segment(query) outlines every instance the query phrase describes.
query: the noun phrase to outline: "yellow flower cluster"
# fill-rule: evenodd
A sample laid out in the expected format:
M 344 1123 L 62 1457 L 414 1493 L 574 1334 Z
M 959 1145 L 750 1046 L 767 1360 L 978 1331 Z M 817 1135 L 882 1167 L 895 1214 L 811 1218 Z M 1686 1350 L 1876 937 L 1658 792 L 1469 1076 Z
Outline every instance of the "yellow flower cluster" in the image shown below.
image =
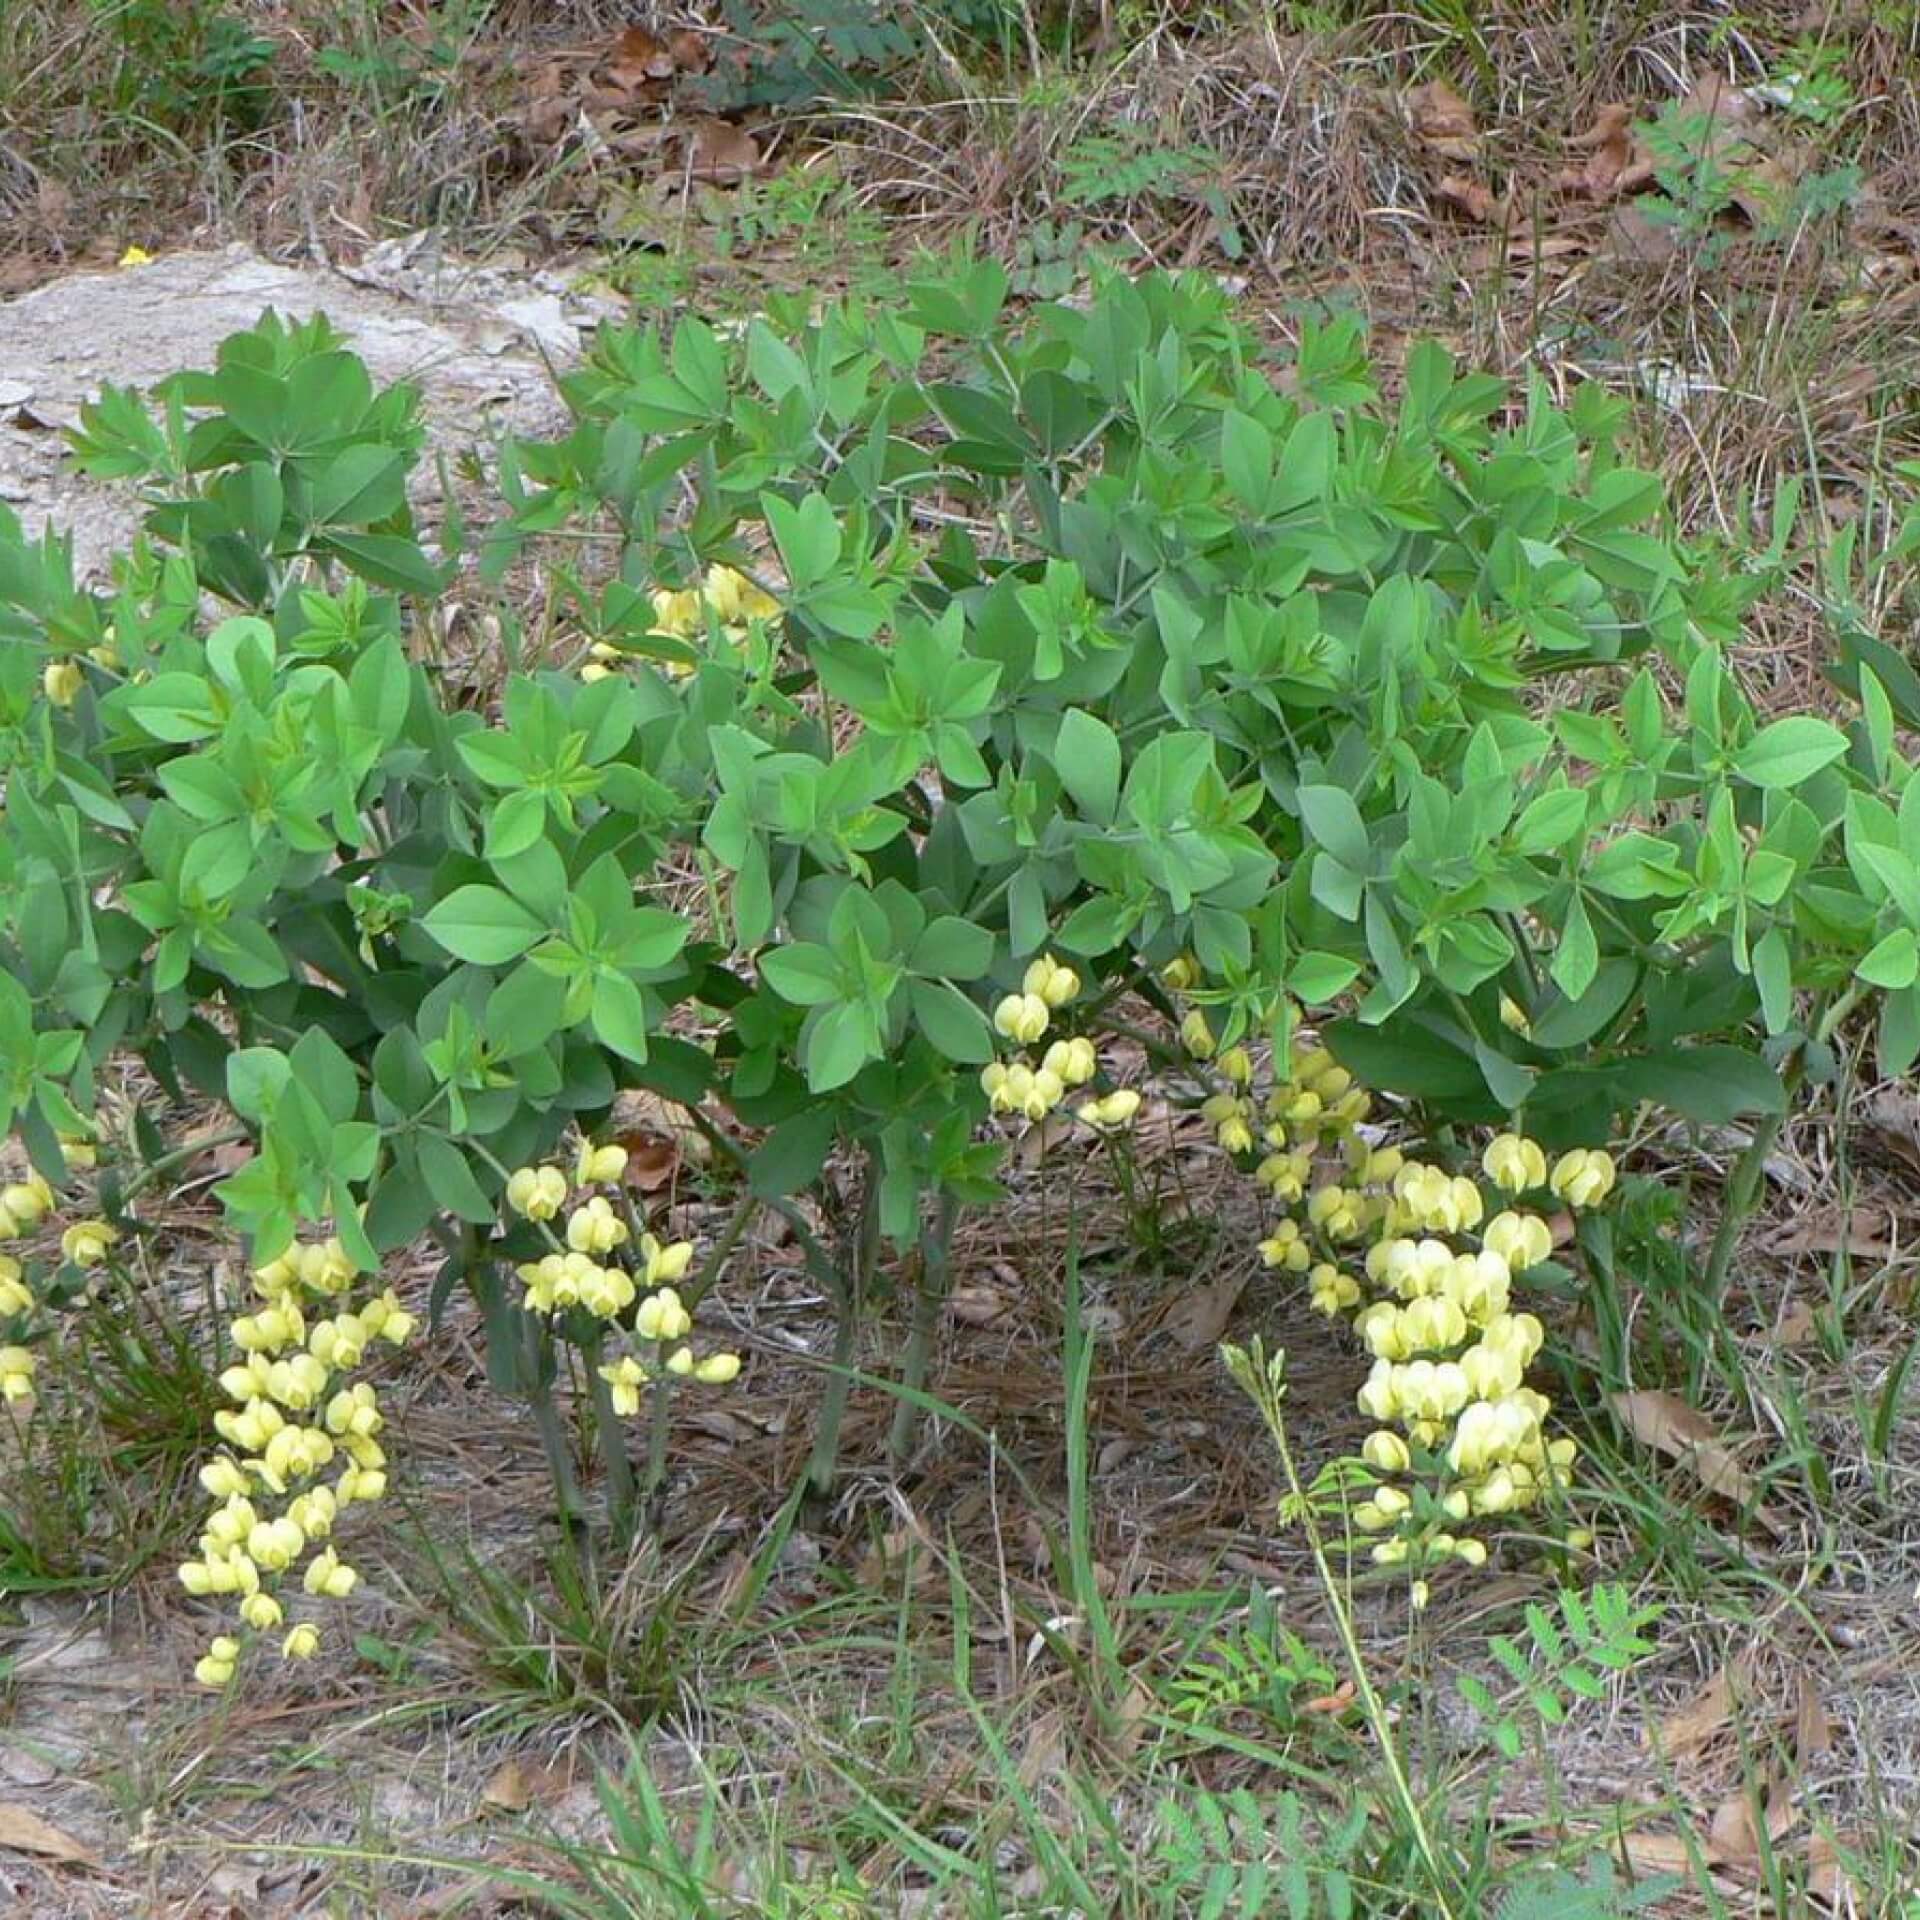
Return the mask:
M 525 1288 L 523 1308 L 548 1317 L 577 1307 L 608 1323 L 620 1325 L 652 1350 L 653 1372 L 632 1355 L 620 1355 L 597 1369 L 610 1388 L 615 1411 L 626 1416 L 639 1412 L 640 1392 L 659 1372 L 721 1386 L 736 1378 L 742 1365 L 737 1354 L 719 1351 L 698 1357 L 686 1343 L 693 1321 L 674 1286 L 690 1271 L 695 1247 L 690 1241 L 664 1243 L 644 1229 L 637 1234 L 603 1194 L 585 1195 L 564 1220 L 565 1245 L 515 1269 Z M 509 1177 L 505 1194 L 513 1210 L 543 1225 L 557 1218 L 569 1199 L 569 1182 L 560 1167 L 521 1167 Z M 627 1167 L 627 1150 L 616 1144 L 598 1146 L 586 1141 L 575 1158 L 574 1188 L 618 1182 Z M 602 1259 L 626 1250 L 624 1261 Z
M 1381 1478 L 1352 1516 L 1379 1564 L 1485 1563 L 1486 1543 L 1462 1530 L 1470 1521 L 1528 1509 L 1569 1484 L 1576 1443 L 1546 1434 L 1550 1402 L 1525 1380 L 1545 1337 L 1540 1320 L 1512 1305 L 1513 1282 L 1552 1254 L 1552 1231 L 1540 1215 L 1509 1207 L 1490 1216 L 1480 1183 L 1367 1142 L 1355 1129 L 1365 1098 L 1319 1049 L 1295 1047 L 1290 1084 L 1268 1097 L 1271 1154 L 1255 1175 L 1284 1204 L 1305 1200 L 1306 1225 L 1284 1218 L 1259 1245 L 1267 1266 L 1310 1276 L 1312 1305 L 1327 1316 L 1347 1312 L 1373 1363 L 1357 1404 L 1378 1426 L 1362 1447 L 1362 1460 Z M 1600 1204 L 1616 1184 L 1615 1163 L 1603 1150 L 1578 1149 L 1549 1164 L 1541 1145 L 1517 1133 L 1502 1133 L 1487 1146 L 1480 1167 L 1493 1191 L 1510 1198 L 1545 1190 L 1576 1210 Z M 1330 1134 L 1341 1139 L 1345 1179 L 1310 1187 L 1317 1155 Z M 1342 1247 L 1366 1239 L 1362 1279 L 1338 1264 Z M 1421 1479 L 1413 1487 L 1395 1483 L 1411 1472 Z
M 198 1540 L 199 1557 L 180 1566 L 177 1577 L 191 1595 L 235 1599 L 240 1620 L 256 1633 L 272 1633 L 287 1625 L 285 1605 L 276 1588 L 311 1549 L 301 1580 L 306 1595 L 344 1600 L 359 1578 L 328 1541 L 340 1513 L 348 1505 L 381 1498 L 387 1487 L 386 1456 L 377 1439 L 385 1421 L 371 1384 L 345 1380 L 377 1340 L 398 1347 L 416 1324 L 390 1288 L 352 1304 L 356 1268 L 337 1238 L 295 1247 L 253 1272 L 257 1304 L 232 1319 L 229 1336 L 243 1358 L 222 1372 L 219 1384 L 234 1406 L 216 1413 L 213 1424 L 227 1448 L 201 1467 L 200 1484 L 215 1501 Z M 222 1688 L 233 1678 L 240 1644 L 224 1634 L 215 1638 L 194 1670 L 201 1684 Z M 309 1659 L 321 1645 L 318 1625 L 302 1621 L 289 1627 L 280 1644 L 286 1659 Z M 331 1484 L 319 1476 L 338 1465 Z
M 1023 1052 L 1008 1062 L 994 1061 L 983 1069 L 979 1079 L 993 1113 L 1019 1116 L 1035 1124 L 1047 1118 L 1074 1090 L 1087 1086 L 1098 1073 L 1098 1056 L 1092 1040 L 1078 1035 L 1053 1039 L 1036 1065 Z M 1023 1050 L 1037 1045 L 1049 1033 L 1053 1015 L 1077 997 L 1081 983 L 1078 972 L 1044 953 L 1027 966 L 1020 992 L 1007 994 L 993 1007 L 992 1020 L 995 1033 Z M 1099 1131 L 1111 1131 L 1126 1126 L 1138 1112 L 1141 1096 L 1132 1089 L 1119 1089 L 1083 1100 L 1074 1111 L 1080 1120 Z
M 682 590 L 658 589 L 650 596 L 655 623 L 649 632 L 664 637 L 688 641 L 705 634 L 709 611 L 730 641 L 745 639 L 752 623 L 770 621 L 780 616 L 780 603 L 737 570 L 716 563 L 708 568 L 701 587 Z M 589 682 L 611 675 L 630 657 L 611 643 L 594 642 L 580 677 Z M 672 677 L 686 676 L 692 669 L 681 661 L 659 661 L 660 670 Z

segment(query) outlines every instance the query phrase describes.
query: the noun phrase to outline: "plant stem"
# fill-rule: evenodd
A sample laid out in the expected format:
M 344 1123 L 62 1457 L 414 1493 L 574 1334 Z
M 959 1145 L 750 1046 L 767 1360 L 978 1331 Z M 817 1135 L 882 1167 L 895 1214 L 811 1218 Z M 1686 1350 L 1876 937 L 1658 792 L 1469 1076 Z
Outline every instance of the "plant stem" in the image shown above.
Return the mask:
M 596 1334 L 584 1350 L 599 1455 L 607 1477 L 610 1520 L 616 1549 L 623 1554 L 632 1543 L 637 1517 L 636 1485 L 624 1429 L 613 1404 L 611 1387 L 598 1371 L 603 1349 L 603 1338 Z
M 1767 1160 L 1784 1126 L 1784 1114 L 1763 1116 L 1736 1164 L 1723 1200 L 1721 1216 L 1709 1254 L 1702 1285 L 1709 1301 L 1721 1300 L 1741 1230 L 1754 1207 Z
M 544 1328 L 533 1333 L 533 1372 L 528 1388 L 528 1398 L 552 1480 L 563 1529 L 570 1527 L 580 1518 L 582 1508 L 567 1439 L 553 1395 L 550 1371 L 546 1363 L 550 1358 L 550 1336 Z
M 647 1526 L 649 1533 L 657 1536 L 664 1518 L 672 1385 L 665 1372 L 661 1346 L 656 1343 L 654 1376 L 649 1387 L 649 1420 L 646 1477 Z
M 909 1335 L 902 1362 L 902 1386 L 908 1391 L 896 1403 L 889 1432 L 888 1457 L 890 1470 L 897 1476 L 905 1466 L 918 1433 L 922 1409 L 915 1398 L 924 1386 L 941 1309 L 948 1291 L 951 1271 L 951 1238 L 958 1205 L 951 1194 L 942 1191 L 933 1228 L 923 1236 Z
M 841 1269 L 832 1355 L 807 1470 L 810 1493 L 819 1500 L 831 1494 L 836 1469 L 840 1430 L 851 1389 L 860 1318 L 879 1239 L 879 1170 L 876 1157 L 869 1151 L 859 1212 Z

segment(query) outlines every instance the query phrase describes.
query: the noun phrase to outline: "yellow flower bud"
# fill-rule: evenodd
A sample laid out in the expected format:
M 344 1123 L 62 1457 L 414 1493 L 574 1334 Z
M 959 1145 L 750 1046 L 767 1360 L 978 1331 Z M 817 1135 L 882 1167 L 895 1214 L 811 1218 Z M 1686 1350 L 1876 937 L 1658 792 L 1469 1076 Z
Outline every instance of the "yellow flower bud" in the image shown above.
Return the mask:
M 1576 1149 L 1560 1157 L 1553 1167 L 1550 1182 L 1553 1191 L 1575 1209 L 1583 1209 L 1597 1205 L 1604 1200 L 1615 1184 L 1616 1174 L 1615 1164 L 1608 1153 L 1598 1150 Z
M 628 1154 L 625 1147 L 615 1143 L 595 1147 L 591 1142 L 583 1142 L 577 1157 L 574 1180 L 577 1187 L 616 1182 L 622 1177 L 628 1162 Z
M 696 1379 L 705 1384 L 726 1385 L 738 1376 L 741 1366 L 740 1356 L 730 1352 L 720 1352 L 709 1355 L 698 1362 L 694 1370 Z
M 1141 1105 L 1141 1096 L 1135 1089 L 1124 1088 L 1116 1090 L 1101 1098 L 1083 1103 L 1077 1110 L 1079 1119 L 1100 1131 L 1113 1131 L 1124 1127 L 1134 1119 Z
M 239 1610 L 242 1620 L 257 1631 L 269 1631 L 279 1626 L 283 1618 L 283 1611 L 277 1599 L 263 1591 L 257 1591 L 246 1598 Z
M 1162 982 L 1171 990 L 1177 992 L 1186 991 L 1197 985 L 1201 977 L 1197 962 L 1190 956 L 1183 954 L 1168 962 L 1162 970 L 1161 975 Z
M 70 660 L 49 661 L 42 674 L 43 693 L 51 703 L 63 710 L 72 707 L 84 685 L 84 677 L 80 668 Z
M 1217 1063 L 1219 1071 L 1233 1086 L 1244 1087 L 1250 1085 L 1253 1077 L 1253 1062 L 1247 1049 L 1243 1046 L 1234 1046 L 1221 1054 Z
M 1531 1021 L 1525 1010 L 1513 999 L 1503 992 L 1500 997 L 1499 1014 L 1502 1023 L 1507 1029 L 1525 1037 L 1531 1034 Z
M 1205 1060 L 1212 1057 L 1216 1044 L 1213 1034 L 1204 1014 L 1198 1009 L 1194 1009 L 1185 1016 L 1180 1029 L 1180 1039 L 1187 1052 L 1196 1059 Z
M 0 1192 L 0 1210 L 5 1210 L 22 1232 L 36 1226 L 54 1205 L 54 1195 L 44 1178 L 35 1174 L 28 1181 L 6 1185 Z
M 63 1256 L 76 1266 L 89 1267 L 100 1265 L 105 1261 L 109 1250 L 120 1238 L 118 1231 L 106 1222 L 98 1220 L 83 1220 L 70 1226 L 63 1232 L 60 1244 Z
M 1504 1191 L 1515 1194 L 1543 1185 L 1546 1181 L 1547 1169 L 1544 1153 L 1537 1143 L 1518 1134 L 1509 1132 L 1498 1135 L 1489 1144 L 1483 1156 L 1483 1168 L 1488 1178 Z
M 284 1657 L 290 1660 L 308 1660 L 317 1653 L 320 1642 L 319 1628 L 310 1623 L 301 1623 L 293 1628 L 283 1641 L 281 1650 Z
M 1404 1440 L 1390 1429 L 1381 1428 L 1376 1430 L 1368 1436 L 1361 1449 L 1361 1456 L 1365 1463 L 1377 1472 L 1391 1474 L 1407 1472 L 1411 1463 L 1411 1454 Z
M 232 1679 L 235 1669 L 233 1659 L 218 1659 L 211 1652 L 197 1662 L 193 1670 L 196 1681 L 202 1686 L 215 1690 L 223 1689 Z

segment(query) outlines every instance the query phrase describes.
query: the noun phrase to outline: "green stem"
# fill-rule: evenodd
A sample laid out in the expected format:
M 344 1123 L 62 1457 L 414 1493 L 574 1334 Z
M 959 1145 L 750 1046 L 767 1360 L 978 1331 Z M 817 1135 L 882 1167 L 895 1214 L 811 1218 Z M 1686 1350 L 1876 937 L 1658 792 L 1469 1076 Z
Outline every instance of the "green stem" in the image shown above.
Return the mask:
M 1767 1160 L 1783 1128 L 1785 1113 L 1764 1116 L 1755 1129 L 1749 1144 L 1737 1160 L 1723 1200 L 1722 1211 L 1704 1273 L 1703 1286 L 1708 1299 L 1718 1302 L 1723 1296 L 1740 1233 L 1754 1207 Z M 1798 1080 L 1797 1071 L 1789 1075 L 1789 1098 Z
M 657 1537 L 664 1518 L 672 1386 L 670 1376 L 666 1375 L 662 1346 L 656 1342 L 653 1373 L 649 1388 L 649 1421 L 646 1478 L 647 1531 Z
M 545 1328 L 530 1329 L 532 1374 L 528 1389 L 528 1398 L 552 1480 L 563 1528 L 573 1525 L 583 1511 L 567 1438 L 553 1394 L 549 1365 L 551 1350 L 549 1333 Z
M 176 1167 L 189 1163 L 203 1154 L 221 1146 L 250 1140 L 252 1134 L 245 1127 L 234 1127 L 192 1141 L 151 1161 L 128 1181 L 121 1193 L 121 1204 L 123 1208 L 149 1186 Z
M 599 1456 L 607 1478 L 610 1520 L 616 1549 L 624 1554 L 632 1543 L 637 1517 L 636 1485 L 624 1429 L 613 1403 L 611 1387 L 598 1370 L 605 1341 L 597 1333 L 584 1350 Z
M 851 1390 L 860 1318 L 879 1240 L 879 1170 L 875 1156 L 869 1153 L 858 1217 L 843 1264 L 844 1285 L 839 1286 L 832 1356 L 807 1469 L 807 1482 L 814 1498 L 824 1499 L 831 1494 L 836 1471 L 840 1431 Z
M 935 1224 L 923 1238 L 909 1335 L 902 1362 L 902 1385 L 907 1391 L 896 1403 L 889 1432 L 888 1453 L 890 1470 L 897 1476 L 906 1465 L 918 1433 L 922 1410 L 916 1398 L 923 1390 L 937 1330 L 939 1313 L 947 1295 L 951 1271 L 951 1239 L 958 1206 L 950 1192 L 941 1192 Z

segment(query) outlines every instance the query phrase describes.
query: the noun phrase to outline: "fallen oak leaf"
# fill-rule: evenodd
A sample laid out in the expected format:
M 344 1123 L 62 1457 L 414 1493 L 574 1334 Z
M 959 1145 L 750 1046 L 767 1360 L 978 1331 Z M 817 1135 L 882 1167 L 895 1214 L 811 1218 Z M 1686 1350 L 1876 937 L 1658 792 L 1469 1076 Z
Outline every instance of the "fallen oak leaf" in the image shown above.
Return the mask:
M 1752 1654 L 1746 1650 L 1718 1668 L 1696 1695 L 1647 1732 L 1648 1746 L 1672 1763 L 1696 1758 L 1718 1732 L 1730 1724 L 1740 1691 L 1751 1677 Z
M 734 184 L 754 174 L 761 165 L 761 150 L 755 138 L 743 129 L 719 119 L 705 119 L 696 123 L 688 151 L 687 170 L 689 179 L 708 184 Z
M 1440 198 L 1457 207 L 1474 220 L 1489 225 L 1505 225 L 1508 215 L 1508 202 L 1482 183 L 1467 176 L 1449 173 L 1439 181 L 1436 190 Z
M 1251 1276 L 1245 1271 L 1204 1286 L 1188 1289 L 1173 1304 L 1165 1316 L 1162 1328 L 1179 1346 L 1193 1353 L 1216 1347 Z
M 1477 156 L 1482 142 L 1471 106 L 1444 80 L 1433 80 L 1413 89 L 1405 98 L 1411 129 L 1420 142 L 1442 157 L 1455 160 L 1471 160 Z
M 101 1863 L 94 1851 L 72 1835 L 48 1822 L 26 1807 L 4 1802 L 0 1807 L 0 1850 L 23 1853 L 65 1864 L 96 1867 Z
M 650 82 L 670 80 L 675 72 L 676 59 L 669 46 L 643 27 L 631 24 L 618 35 L 602 64 L 608 77 L 615 86 L 627 93 L 641 92 Z
M 1651 184 L 1655 177 L 1652 161 L 1632 135 L 1633 109 L 1622 103 L 1608 103 L 1597 109 L 1594 125 L 1585 133 L 1571 137 L 1569 146 L 1589 151 L 1589 157 L 1581 167 L 1562 170 L 1556 181 L 1563 190 L 1579 192 L 1597 201 L 1632 193 Z
M 1636 1440 L 1687 1467 L 1709 1491 L 1753 1514 L 1770 1533 L 1781 1533 L 1781 1524 L 1758 1503 L 1758 1485 L 1711 1422 L 1679 1397 L 1663 1391 L 1642 1389 L 1613 1393 L 1609 1401 L 1616 1415 Z

